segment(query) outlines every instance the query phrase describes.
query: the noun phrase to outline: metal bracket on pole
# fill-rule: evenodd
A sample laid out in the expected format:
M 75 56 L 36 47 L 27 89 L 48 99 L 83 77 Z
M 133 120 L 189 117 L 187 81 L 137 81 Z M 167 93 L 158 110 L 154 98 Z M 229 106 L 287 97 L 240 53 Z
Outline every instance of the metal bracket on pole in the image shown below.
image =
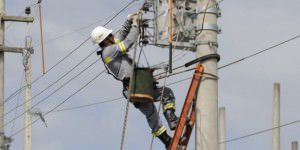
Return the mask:
M 206 45 L 218 47 L 218 43 L 213 41 L 195 41 L 194 45 L 196 46 L 201 45 Z
M 1 14 L 1 21 L 7 21 L 20 22 L 31 23 L 35 20 L 34 19 L 33 17 L 24 17 L 12 16 L 8 16 L 4 14 Z
M 218 17 L 221 17 L 222 13 L 221 15 L 221 9 L 217 6 L 213 6 L 215 7 L 206 8 L 208 9 L 204 8 L 198 8 L 188 11 L 187 10 L 188 15 L 191 15 L 191 17 L 196 18 L 198 14 L 208 13 L 210 14 L 214 14 Z
M 34 53 L 34 51 L 33 47 L 27 48 L 12 47 L 6 47 L 0 46 L 0 52 L 8 52 L 19 53 L 23 53 L 23 50 L 26 49 L 32 54 Z
M 207 30 L 211 30 L 217 32 L 218 34 L 221 33 L 222 30 L 221 29 L 217 24 L 204 23 L 202 27 L 202 28 L 197 27 L 199 26 L 195 26 L 193 27 L 195 31 Z

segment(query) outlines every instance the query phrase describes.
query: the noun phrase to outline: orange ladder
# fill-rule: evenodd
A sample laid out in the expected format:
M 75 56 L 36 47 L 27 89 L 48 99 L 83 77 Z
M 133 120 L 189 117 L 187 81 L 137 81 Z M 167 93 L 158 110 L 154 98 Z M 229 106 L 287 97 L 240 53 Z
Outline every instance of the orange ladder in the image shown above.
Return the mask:
M 185 150 L 187 147 L 195 122 L 196 118 L 195 119 L 196 107 L 195 109 L 196 101 L 197 91 L 200 84 L 202 75 L 203 75 L 204 69 L 202 65 L 198 64 L 195 69 L 195 71 L 188 91 L 179 120 L 170 146 L 170 150 L 176 150 L 180 148 L 180 150 Z

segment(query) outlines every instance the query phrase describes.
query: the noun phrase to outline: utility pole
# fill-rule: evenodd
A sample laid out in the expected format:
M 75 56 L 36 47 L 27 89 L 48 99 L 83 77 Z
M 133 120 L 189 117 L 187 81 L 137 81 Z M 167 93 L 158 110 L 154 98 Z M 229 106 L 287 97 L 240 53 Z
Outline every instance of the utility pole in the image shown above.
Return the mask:
M 40 31 L 41 46 L 42 54 L 42 73 L 44 74 L 46 73 L 45 66 L 45 55 L 44 40 L 43 26 L 42 19 L 42 7 L 41 9 L 42 5 L 41 7 L 42 0 L 38 0 L 37 4 L 38 6 L 39 21 Z
M 4 145 L 4 110 L 4 53 L 2 50 L 0 53 L 0 150 L 4 150 L 5 146 Z M 0 30 L 0 44 L 3 45 L 4 45 L 4 31 L 5 25 L 3 21 L 1 21 Z M 0 0 L 0 13 L 3 14 L 4 14 L 5 10 L 5 4 L 4 0 Z
M 222 143 L 226 140 L 226 122 L 225 107 L 221 107 L 219 110 L 219 144 L 220 142 L 219 146 L 219 150 L 226 150 L 226 143 Z
M 33 18 L 31 17 L 23 17 L 7 16 L 5 12 L 5 0 L 0 0 L 0 15 L 1 19 L 0 32 L 0 150 L 6 150 L 5 142 L 4 123 L 4 69 L 4 53 L 7 52 L 23 53 L 23 48 L 11 47 L 6 47 L 4 46 L 5 32 L 5 21 L 27 22 L 33 22 Z
M 211 59 L 201 63 L 204 67 L 204 72 L 214 76 L 208 77 L 203 77 L 203 80 L 198 90 L 197 102 L 196 107 L 196 150 L 218 150 L 218 98 L 217 65 L 218 59 Z M 202 11 L 197 14 L 197 22 L 196 29 L 197 33 L 196 42 L 196 57 L 200 57 L 205 56 L 209 54 L 217 54 L 217 35 L 219 31 L 217 24 L 217 17 L 216 13 L 205 13 L 208 9 L 212 10 L 217 7 L 215 0 L 197 0 L 197 8 L 200 8 Z
M 274 89 L 273 106 L 273 128 L 275 128 L 276 129 L 272 130 L 272 144 L 273 150 L 280 150 L 280 128 L 278 128 L 280 125 L 280 83 L 274 83 Z
M 297 141 L 293 141 L 292 144 L 292 150 L 298 150 L 298 142 Z
M 25 40 L 26 49 L 24 49 L 23 58 L 23 63 L 25 70 L 25 82 L 26 80 L 25 87 L 25 102 L 24 109 L 26 113 L 25 112 L 24 119 L 24 127 L 26 127 L 24 131 L 24 150 L 31 150 L 32 140 L 31 135 L 32 131 L 31 124 L 31 116 L 29 111 L 31 108 L 31 100 L 30 102 L 31 96 L 31 55 L 29 51 L 27 50 L 31 48 L 32 42 L 32 38 L 29 36 L 27 36 Z

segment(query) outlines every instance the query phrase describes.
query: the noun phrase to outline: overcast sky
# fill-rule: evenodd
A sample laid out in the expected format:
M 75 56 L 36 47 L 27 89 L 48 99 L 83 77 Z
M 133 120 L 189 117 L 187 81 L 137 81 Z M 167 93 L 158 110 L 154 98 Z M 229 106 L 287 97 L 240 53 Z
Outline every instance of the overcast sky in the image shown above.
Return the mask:
M 233 138 L 271 127 L 272 123 L 272 110 L 273 82 L 281 82 L 281 123 L 285 123 L 300 119 L 299 101 L 298 99 L 300 90 L 298 86 L 300 78 L 299 47 L 300 41 L 296 40 L 258 56 L 219 71 L 219 106 L 226 106 L 227 139 Z M 238 0 L 225 0 L 220 6 L 222 10 L 222 16 L 218 22 L 222 28 L 222 32 L 219 36 L 219 52 L 222 58 L 219 65 L 222 65 L 253 53 L 294 36 L 300 33 L 299 23 L 300 5 L 300 0 L 262 0 L 258 1 Z M 45 128 L 44 124 L 39 121 L 33 127 L 33 150 L 46 150 L 119 149 L 121 137 L 121 133 L 125 107 L 125 100 L 121 100 L 76 110 L 52 113 L 45 117 L 49 127 Z M 79 44 L 87 38 L 94 27 L 102 24 L 118 10 L 125 6 L 131 0 L 87 0 L 83 1 L 65 0 L 43 0 L 43 10 L 45 41 L 75 30 L 82 27 L 86 28 L 53 41 L 46 43 L 46 68 L 48 69 Z M 121 84 L 113 79 L 110 75 L 104 74 L 94 82 L 59 108 L 66 108 L 88 104 L 114 98 L 121 97 Z M 125 143 L 125 150 L 134 150 L 149 149 L 151 137 L 151 132 L 143 115 L 131 105 L 130 110 Z M 6 30 L 6 44 L 10 46 L 24 46 L 24 39 L 28 29 L 33 38 L 35 51 L 32 62 L 33 79 L 41 75 L 41 51 L 39 45 L 39 33 L 37 20 L 31 27 L 21 23 L 15 23 Z M 90 80 L 97 74 L 104 69 L 102 62 L 99 62 L 37 107 L 44 112 L 47 112 Z M 32 87 L 32 95 L 35 95 L 70 69 L 96 48 L 90 40 L 70 57 L 43 78 Z M 6 97 L 19 88 L 23 73 L 22 58 L 20 54 L 5 54 L 5 93 Z M 226 144 L 229 150 L 264 150 L 271 149 L 271 132 L 259 135 Z M 290 149 L 291 141 L 300 141 L 300 124 L 295 124 L 281 129 L 282 149 Z M 63 80 L 35 99 L 34 104 L 62 85 L 91 63 L 96 60 L 97 56 L 93 55 Z M 25 6 L 37 2 L 30 0 L 6 0 L 6 13 L 12 15 L 18 15 L 24 10 Z M 148 46 L 145 51 L 149 60 L 152 65 L 167 59 L 168 55 L 167 49 Z M 127 9 L 112 22 L 107 27 L 117 30 L 124 21 L 127 15 L 136 11 L 143 2 L 139 0 Z M 177 98 L 177 108 L 181 108 L 189 83 L 188 81 L 171 86 Z M 18 118 L 13 129 L 11 125 L 5 126 L 5 133 L 9 136 L 22 128 L 23 120 Z M 20 150 L 23 146 L 23 132 L 14 137 L 11 150 Z M 189 53 L 175 65 L 179 65 L 195 57 L 193 53 Z M 16 106 L 17 98 L 5 105 L 6 112 Z M 189 73 L 168 79 L 168 83 L 192 75 Z M 163 145 L 156 139 L 153 146 L 155 150 L 163 149 Z M 5 117 L 6 123 L 13 118 L 14 112 Z M 193 149 L 195 140 L 192 140 L 188 149 Z M 21 93 L 19 101 L 23 101 L 23 93 Z M 18 114 L 22 114 L 23 108 L 18 110 Z M 36 15 L 36 8 L 33 8 L 33 14 Z M 91 26 L 85 27 L 92 23 L 96 23 Z

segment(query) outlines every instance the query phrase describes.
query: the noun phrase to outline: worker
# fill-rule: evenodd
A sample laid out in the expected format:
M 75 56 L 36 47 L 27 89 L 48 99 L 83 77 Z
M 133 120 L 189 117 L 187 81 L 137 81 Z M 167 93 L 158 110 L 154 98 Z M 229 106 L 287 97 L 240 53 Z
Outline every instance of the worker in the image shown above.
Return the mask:
M 115 79 L 123 82 L 123 95 L 128 99 L 128 90 L 130 78 L 132 74 L 132 65 L 133 61 L 127 53 L 131 50 L 134 44 L 138 40 L 139 32 L 138 24 L 139 22 L 139 13 L 136 13 L 128 16 L 126 20 L 122 27 L 116 35 L 111 32 L 113 31 L 101 26 L 96 27 L 92 32 L 91 35 L 94 44 L 98 44 L 101 49 L 98 53 L 101 57 L 107 70 Z M 171 141 L 171 137 L 167 133 L 167 129 L 163 126 L 156 108 L 153 102 L 133 102 L 134 106 L 142 112 L 145 116 L 151 129 L 154 136 L 159 138 L 165 145 L 167 149 Z M 158 87 L 154 89 L 155 91 L 154 98 L 158 100 L 162 99 L 162 103 L 163 107 L 164 115 L 168 123 L 170 129 L 173 130 L 175 129 L 179 118 L 175 114 L 175 98 L 173 93 L 171 89 L 167 87 L 163 89 L 162 87 Z M 162 95 L 163 90 L 164 92 Z

